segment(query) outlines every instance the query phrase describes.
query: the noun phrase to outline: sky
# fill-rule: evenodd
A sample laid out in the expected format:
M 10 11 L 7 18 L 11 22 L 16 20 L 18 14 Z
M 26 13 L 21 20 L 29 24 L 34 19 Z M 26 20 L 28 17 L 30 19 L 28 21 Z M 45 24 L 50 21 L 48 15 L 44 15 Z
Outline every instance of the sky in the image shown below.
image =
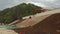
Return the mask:
M 60 6 L 60 0 L 0 0 L 0 10 L 7 8 L 9 8 L 15 6 L 24 2 L 25 3 L 31 3 L 36 5 L 39 6 L 46 8 L 46 7 L 51 8 L 59 8 Z

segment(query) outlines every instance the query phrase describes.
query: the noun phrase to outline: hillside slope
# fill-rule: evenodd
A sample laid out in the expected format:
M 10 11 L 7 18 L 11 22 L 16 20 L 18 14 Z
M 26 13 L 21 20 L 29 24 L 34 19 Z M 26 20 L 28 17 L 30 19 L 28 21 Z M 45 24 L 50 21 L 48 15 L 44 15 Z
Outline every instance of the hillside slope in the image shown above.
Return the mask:
M 43 34 L 43 33 L 47 34 L 51 33 L 49 34 L 60 34 L 60 33 L 56 31 L 59 30 L 60 30 L 60 13 L 58 14 L 51 15 L 50 17 L 49 17 L 45 19 L 39 23 L 33 26 L 25 28 L 19 29 L 13 29 L 17 32 L 24 32 L 26 34 Z
M 16 32 L 22 32 L 26 34 L 60 34 L 60 9 L 57 10 L 54 10 L 49 13 L 46 14 L 45 12 L 44 14 L 40 14 L 40 17 L 41 15 L 47 15 L 48 14 L 49 15 L 50 14 L 53 14 L 36 24 L 32 26 L 30 26 L 26 28 L 22 28 L 22 29 L 12 29 L 15 30 Z M 55 11 L 54 13 L 53 11 Z M 53 12 L 53 13 L 52 12 Z
M 30 20 L 27 16 L 28 19 L 25 20 L 21 22 L 15 24 L 13 25 L 19 26 L 23 26 L 27 27 L 32 26 L 42 21 L 46 18 L 54 14 L 59 13 L 60 13 L 60 9 L 56 10 L 48 11 L 40 13 L 34 15 L 33 14 L 31 19 Z M 9 24 L 12 25 L 14 24 Z M 54 12 L 53 13 L 53 11 L 54 11 Z
M 1 11 L 0 12 L 0 23 L 8 24 L 18 19 L 20 19 L 21 21 L 22 17 L 35 14 L 39 12 L 35 11 L 35 9 L 39 8 L 42 9 L 42 8 L 37 6 L 33 4 L 28 3 L 30 4 L 23 3 L 21 4 L 20 4 L 11 8 L 7 8 Z

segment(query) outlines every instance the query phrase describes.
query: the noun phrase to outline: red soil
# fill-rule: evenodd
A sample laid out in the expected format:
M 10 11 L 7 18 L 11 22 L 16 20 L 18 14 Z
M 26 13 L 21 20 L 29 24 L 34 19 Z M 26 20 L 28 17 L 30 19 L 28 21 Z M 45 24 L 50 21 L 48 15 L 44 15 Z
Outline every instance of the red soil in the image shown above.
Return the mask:
M 17 32 L 22 32 L 26 34 L 60 34 L 60 32 L 55 31 L 57 30 L 60 30 L 60 12 L 59 14 L 55 14 L 50 16 L 51 17 L 48 17 L 39 23 L 33 26 L 27 27 L 28 28 L 16 29 L 12 29 L 15 30 Z

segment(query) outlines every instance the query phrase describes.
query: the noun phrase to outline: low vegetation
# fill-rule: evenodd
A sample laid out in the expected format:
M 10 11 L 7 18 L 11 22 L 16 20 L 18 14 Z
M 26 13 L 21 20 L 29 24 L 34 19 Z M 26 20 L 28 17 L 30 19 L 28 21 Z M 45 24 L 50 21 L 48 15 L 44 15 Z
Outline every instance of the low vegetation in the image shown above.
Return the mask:
M 6 24 L 10 23 L 15 20 L 20 19 L 21 21 L 22 17 L 35 14 L 39 12 L 35 11 L 35 9 L 39 8 L 42 9 L 42 8 L 37 6 L 33 4 L 28 3 L 30 4 L 23 3 L 22 4 L 15 6 L 11 8 L 7 8 L 1 11 L 0 12 L 0 23 L 5 23 Z

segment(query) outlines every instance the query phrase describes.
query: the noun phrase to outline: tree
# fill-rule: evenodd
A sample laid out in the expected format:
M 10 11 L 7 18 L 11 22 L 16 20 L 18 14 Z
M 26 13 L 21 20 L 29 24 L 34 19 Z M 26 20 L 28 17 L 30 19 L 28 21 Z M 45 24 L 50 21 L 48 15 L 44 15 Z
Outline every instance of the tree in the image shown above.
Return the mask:
M 0 12 L 0 23 L 7 23 L 7 24 L 12 22 L 18 19 L 20 19 L 21 21 L 22 17 L 35 14 L 39 12 L 35 12 L 36 7 L 37 8 L 41 8 L 42 10 L 42 8 L 37 6 L 33 4 L 28 3 L 30 4 L 23 3 L 22 4 L 15 6 L 11 8 L 7 8 L 1 11 Z

